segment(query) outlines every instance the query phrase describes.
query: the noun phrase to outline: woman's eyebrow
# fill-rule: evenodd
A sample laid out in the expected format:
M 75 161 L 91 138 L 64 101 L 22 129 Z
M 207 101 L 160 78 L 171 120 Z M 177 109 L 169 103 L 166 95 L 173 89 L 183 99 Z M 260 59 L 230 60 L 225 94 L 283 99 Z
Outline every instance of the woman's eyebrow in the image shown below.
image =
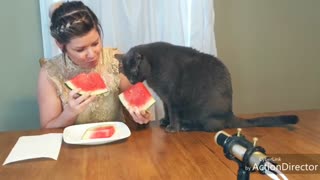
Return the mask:
M 73 48 L 76 49 L 82 49 L 88 46 L 86 45 L 87 46 L 77 46 Z M 94 43 L 98 42 L 100 37 L 98 37 L 98 38 L 89 45 L 87 45 L 89 46 Z

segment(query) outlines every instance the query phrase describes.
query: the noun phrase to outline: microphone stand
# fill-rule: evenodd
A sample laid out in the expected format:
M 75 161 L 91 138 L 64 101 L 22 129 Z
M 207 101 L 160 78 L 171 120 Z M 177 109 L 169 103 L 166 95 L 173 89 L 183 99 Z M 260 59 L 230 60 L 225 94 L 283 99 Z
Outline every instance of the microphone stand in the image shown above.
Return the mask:
M 238 133 L 233 135 L 229 138 L 227 138 L 223 145 L 223 149 L 225 156 L 229 159 L 237 162 L 239 168 L 238 169 L 237 180 L 249 180 L 250 178 L 250 173 L 256 170 L 253 169 L 255 168 L 251 168 L 249 164 L 249 159 L 254 152 L 260 152 L 264 154 L 265 154 L 265 149 L 259 146 L 255 146 L 255 140 L 254 144 L 253 144 L 247 140 L 244 136 L 240 134 L 240 130 L 239 129 Z M 238 144 L 246 148 L 247 149 L 243 157 L 242 161 L 238 159 L 233 155 L 230 153 L 232 148 L 234 144 Z

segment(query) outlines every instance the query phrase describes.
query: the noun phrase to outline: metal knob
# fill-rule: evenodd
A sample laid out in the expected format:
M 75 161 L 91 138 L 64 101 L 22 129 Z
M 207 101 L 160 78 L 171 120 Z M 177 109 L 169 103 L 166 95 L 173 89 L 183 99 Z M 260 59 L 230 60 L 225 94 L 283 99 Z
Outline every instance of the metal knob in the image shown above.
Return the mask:
M 258 139 L 259 138 L 255 137 L 253 139 L 253 146 L 255 147 L 257 143 Z
M 241 128 L 237 128 L 237 136 L 240 137 L 242 129 Z

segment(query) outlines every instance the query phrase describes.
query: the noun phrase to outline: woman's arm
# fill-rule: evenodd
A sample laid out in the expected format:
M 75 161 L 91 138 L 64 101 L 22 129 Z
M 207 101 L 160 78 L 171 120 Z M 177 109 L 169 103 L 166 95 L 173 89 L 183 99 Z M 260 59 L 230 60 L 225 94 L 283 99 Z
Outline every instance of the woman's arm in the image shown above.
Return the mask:
M 120 79 L 120 92 L 122 92 L 131 87 L 132 85 L 129 81 L 124 74 L 120 73 L 119 75 Z
M 74 124 L 75 121 L 78 114 L 83 111 L 84 107 L 85 109 L 89 103 L 93 100 L 95 96 L 83 95 L 77 98 L 77 93 L 81 90 L 72 90 L 69 95 L 69 99 L 68 104 L 63 107 L 60 99 L 57 94 L 56 90 L 53 85 L 48 79 L 47 71 L 42 67 L 39 74 L 38 85 L 38 102 L 40 114 L 40 120 L 41 128 L 59 128 L 68 126 Z

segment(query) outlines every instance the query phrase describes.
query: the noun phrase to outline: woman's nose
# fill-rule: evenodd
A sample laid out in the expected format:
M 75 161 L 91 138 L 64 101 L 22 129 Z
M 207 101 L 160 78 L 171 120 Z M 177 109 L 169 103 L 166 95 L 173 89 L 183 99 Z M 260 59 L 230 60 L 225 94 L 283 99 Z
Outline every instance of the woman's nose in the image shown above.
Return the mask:
M 91 48 L 90 47 L 87 51 L 87 57 L 89 58 L 93 58 L 95 54 L 93 49 Z

